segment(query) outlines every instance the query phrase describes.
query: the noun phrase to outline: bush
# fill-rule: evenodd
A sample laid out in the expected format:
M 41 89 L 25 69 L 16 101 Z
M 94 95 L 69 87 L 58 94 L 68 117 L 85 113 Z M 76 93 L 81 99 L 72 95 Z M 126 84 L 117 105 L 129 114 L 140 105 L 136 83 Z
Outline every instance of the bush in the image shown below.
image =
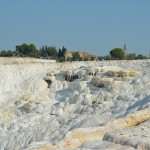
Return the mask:
M 115 48 L 111 50 L 110 53 L 111 57 L 117 59 L 117 60 L 121 60 L 125 59 L 125 51 L 124 53 L 123 49 L 119 48 Z
M 75 52 L 71 55 L 73 55 L 72 60 L 72 61 L 76 61 L 81 60 L 81 58 L 78 52 Z

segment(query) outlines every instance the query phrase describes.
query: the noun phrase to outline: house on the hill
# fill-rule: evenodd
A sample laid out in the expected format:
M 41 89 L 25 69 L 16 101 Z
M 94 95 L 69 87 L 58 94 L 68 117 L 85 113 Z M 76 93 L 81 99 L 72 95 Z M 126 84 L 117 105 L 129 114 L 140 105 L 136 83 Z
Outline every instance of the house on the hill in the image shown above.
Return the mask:
M 71 51 L 66 51 L 64 55 L 65 57 L 65 61 L 70 60 L 71 60 L 73 56 Z
M 83 60 L 88 59 L 86 60 L 91 60 L 91 58 L 97 59 L 96 58 L 96 56 L 92 54 L 85 52 L 78 52 L 80 56 Z M 74 52 L 68 51 L 66 51 L 65 54 L 65 61 L 71 60 L 72 59 L 73 55 Z

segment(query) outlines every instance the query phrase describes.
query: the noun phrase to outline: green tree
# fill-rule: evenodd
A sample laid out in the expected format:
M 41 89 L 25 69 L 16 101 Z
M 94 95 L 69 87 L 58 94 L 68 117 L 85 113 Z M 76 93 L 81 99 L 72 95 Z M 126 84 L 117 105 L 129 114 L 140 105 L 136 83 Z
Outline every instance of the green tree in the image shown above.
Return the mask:
M 39 51 L 41 57 L 48 57 L 48 55 L 45 49 L 45 46 L 42 46 Z
M 38 50 L 37 50 L 35 45 L 33 44 L 29 44 L 27 50 L 28 48 L 28 53 L 37 53 Z
M 28 56 L 33 57 L 39 58 L 40 56 L 40 52 L 39 52 L 34 44 L 29 44 L 28 47 Z
M 9 49 L 6 53 L 7 58 L 8 57 L 12 57 L 13 56 L 13 52 L 10 50 Z
M 132 60 L 136 59 L 136 57 L 137 57 L 135 53 L 131 53 L 127 55 L 127 59 Z
M 60 48 L 58 51 L 58 57 L 63 57 L 62 52 L 62 50 Z
M 95 57 L 93 56 L 91 56 L 91 61 L 94 61 L 95 59 Z
M 39 51 L 37 50 L 35 45 L 33 44 L 29 44 L 29 45 L 25 43 L 21 44 L 20 46 L 16 46 L 16 51 L 19 55 L 20 56 L 26 56 L 35 57 L 39 57 Z
M 2 57 L 6 57 L 6 51 L 4 50 L 3 51 L 2 50 L 0 54 Z
M 23 44 L 17 47 L 16 52 L 17 50 L 20 54 L 21 53 L 26 56 L 29 54 L 28 44 L 24 43 Z
M 118 60 L 119 59 L 120 60 L 125 59 L 125 53 L 123 49 L 119 48 L 115 48 L 111 50 L 110 53 L 111 57 L 117 59 Z
M 76 61 L 81 60 L 81 58 L 78 52 L 75 52 L 71 55 L 73 55 L 72 60 L 72 61 Z
M 48 54 L 46 53 L 42 53 L 41 56 L 45 58 L 48 58 Z
M 86 57 L 85 56 L 84 61 L 88 61 L 90 60 Z
M 137 54 L 139 55 L 135 58 L 138 59 L 147 59 L 147 57 L 141 54 Z
M 67 50 L 63 45 L 63 48 L 58 50 L 58 55 L 57 53 L 58 59 L 58 61 L 63 62 L 61 61 L 65 61 L 65 54 L 67 51 Z
M 57 47 L 51 46 L 47 48 L 47 52 L 48 56 L 51 56 L 52 58 L 56 58 L 58 53 L 56 48 Z
M 65 52 L 68 50 L 63 46 L 62 51 L 62 57 L 66 56 L 65 55 Z
M 102 58 L 105 60 L 111 60 L 115 58 L 113 58 L 109 55 L 107 55 Z

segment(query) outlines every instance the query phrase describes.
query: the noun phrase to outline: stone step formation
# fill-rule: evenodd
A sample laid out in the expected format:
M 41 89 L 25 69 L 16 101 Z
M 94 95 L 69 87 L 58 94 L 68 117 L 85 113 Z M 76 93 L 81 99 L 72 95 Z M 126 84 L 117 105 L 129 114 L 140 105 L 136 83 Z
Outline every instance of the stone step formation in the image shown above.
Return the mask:
M 17 150 L 26 149 L 24 150 L 39 149 L 43 150 L 54 149 L 137 149 L 150 149 L 150 136 L 149 138 L 150 127 L 150 60 L 118 61 L 113 61 L 71 62 L 58 63 L 56 62 L 39 62 L 36 60 L 33 64 L 31 59 L 28 63 L 6 64 L 1 64 L 0 69 L 0 149 Z

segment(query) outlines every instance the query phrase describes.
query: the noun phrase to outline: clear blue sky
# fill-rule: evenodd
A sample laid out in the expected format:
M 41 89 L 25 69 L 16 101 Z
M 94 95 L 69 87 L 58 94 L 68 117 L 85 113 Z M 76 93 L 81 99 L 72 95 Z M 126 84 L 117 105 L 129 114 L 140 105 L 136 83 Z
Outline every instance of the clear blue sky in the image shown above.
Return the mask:
M 24 43 L 34 43 L 38 48 L 44 45 L 52 46 L 53 45 L 61 49 L 63 45 L 69 50 L 74 50 L 85 51 L 93 53 L 99 56 L 109 54 L 110 50 L 116 47 L 120 47 L 122 48 L 125 43 L 127 44 L 128 52 L 143 53 L 141 54 L 147 55 L 149 54 L 150 46 L 150 0 L 0 0 L 0 50 L 9 49 L 14 50 L 16 45 Z

